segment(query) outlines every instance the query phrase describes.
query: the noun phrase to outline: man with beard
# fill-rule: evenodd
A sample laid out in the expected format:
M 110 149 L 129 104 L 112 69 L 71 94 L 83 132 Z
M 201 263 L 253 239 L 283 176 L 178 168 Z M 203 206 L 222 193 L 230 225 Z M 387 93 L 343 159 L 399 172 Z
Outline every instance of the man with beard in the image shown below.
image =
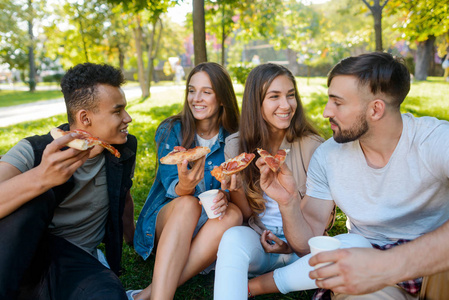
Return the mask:
M 353 299 L 358 294 L 368 294 L 359 297 L 366 299 L 418 299 L 423 277 L 449 270 L 448 250 L 449 220 L 449 123 L 430 117 L 417 118 L 409 114 L 401 114 L 400 107 L 410 89 L 410 75 L 403 63 L 386 53 L 370 53 L 344 59 L 333 68 L 328 76 L 329 98 L 323 114 L 330 121 L 333 137 L 321 145 L 315 152 L 308 168 L 307 195 L 302 201 L 299 196 L 290 171 L 284 165 L 279 173 L 273 173 L 260 158 L 257 162 L 261 172 L 260 185 L 267 195 L 277 201 L 283 218 L 284 232 L 293 250 L 301 256 L 309 252 L 308 239 L 322 233 L 335 202 L 346 215 L 349 234 L 337 236 L 342 242 L 342 249 L 320 253 L 310 259 L 309 263 L 312 267 L 320 263 L 334 263 L 311 271 L 309 275 L 318 287 L 333 290 L 332 299 Z M 424 277 L 425 286 L 442 299 L 440 287 L 448 287 L 447 274 L 442 273 L 429 277 Z M 427 283 L 437 278 L 444 278 L 438 288 Z M 360 248 L 360 239 L 367 239 L 366 248 Z M 322 297 L 321 290 L 315 297 Z M 303 263 L 303 270 L 308 268 Z

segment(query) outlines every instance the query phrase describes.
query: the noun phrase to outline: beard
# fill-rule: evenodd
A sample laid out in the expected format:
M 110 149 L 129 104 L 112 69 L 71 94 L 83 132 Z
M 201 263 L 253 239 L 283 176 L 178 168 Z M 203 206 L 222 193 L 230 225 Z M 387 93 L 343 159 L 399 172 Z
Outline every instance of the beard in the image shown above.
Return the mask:
M 362 136 L 368 131 L 369 127 L 364 112 L 362 112 L 357 118 L 355 124 L 348 129 L 342 130 L 339 124 L 335 122 L 332 118 L 328 120 L 338 126 L 338 131 L 333 131 L 333 136 L 334 140 L 338 143 L 346 143 L 354 141 L 358 139 Z

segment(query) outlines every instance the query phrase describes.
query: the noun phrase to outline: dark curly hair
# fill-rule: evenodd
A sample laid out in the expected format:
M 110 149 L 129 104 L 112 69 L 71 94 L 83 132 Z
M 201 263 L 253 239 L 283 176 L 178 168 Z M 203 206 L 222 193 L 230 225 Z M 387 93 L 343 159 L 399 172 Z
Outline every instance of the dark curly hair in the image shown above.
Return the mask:
M 97 88 L 98 84 L 107 84 L 116 87 L 120 87 L 125 81 L 121 70 L 115 68 L 109 65 L 103 64 L 83 63 L 69 69 L 63 77 L 61 81 L 61 89 L 64 96 L 69 124 L 73 124 L 75 121 L 75 115 L 80 109 L 84 109 L 94 111 L 97 109 L 97 100 L 96 102 Z

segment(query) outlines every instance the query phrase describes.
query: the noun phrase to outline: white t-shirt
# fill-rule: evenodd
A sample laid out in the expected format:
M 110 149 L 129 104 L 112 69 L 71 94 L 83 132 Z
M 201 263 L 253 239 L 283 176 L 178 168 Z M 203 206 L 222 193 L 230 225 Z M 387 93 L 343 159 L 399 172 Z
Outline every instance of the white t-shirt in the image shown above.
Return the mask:
M 439 227 L 449 219 L 449 123 L 430 117 L 416 118 L 409 114 L 403 114 L 403 131 L 397 146 L 386 166 L 377 170 L 368 166 L 358 141 L 341 144 L 336 143 L 332 137 L 315 151 L 308 169 L 307 194 L 312 197 L 325 200 L 333 200 L 348 217 L 347 226 L 350 232 L 359 234 L 369 239 L 371 243 L 382 245 L 392 243 L 400 239 L 414 239 Z
M 266 209 L 263 213 L 259 214 L 259 216 L 262 222 L 265 226 L 278 227 L 283 227 L 283 223 L 282 216 L 280 212 L 278 203 L 274 200 L 264 193 L 263 192 L 263 196 L 266 201 L 265 206 Z
M 201 137 L 201 136 L 197 134 L 196 137 L 198 146 L 205 147 L 207 147 L 212 148 L 212 147 L 217 140 L 218 138 L 218 134 L 213 137 L 210 139 L 205 139 Z

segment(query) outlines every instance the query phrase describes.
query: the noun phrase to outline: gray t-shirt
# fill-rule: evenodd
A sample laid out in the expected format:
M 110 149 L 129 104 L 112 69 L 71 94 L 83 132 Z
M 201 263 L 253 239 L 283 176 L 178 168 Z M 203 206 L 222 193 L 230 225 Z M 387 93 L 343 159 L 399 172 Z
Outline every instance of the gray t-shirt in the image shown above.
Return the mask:
M 93 158 L 89 159 L 79 168 L 74 172 L 75 186 L 56 209 L 52 220 L 49 229 L 52 234 L 62 237 L 95 256 L 97 247 L 101 242 L 105 233 L 105 226 L 109 209 L 109 200 L 107 190 L 107 186 L 104 153 Z M 9 163 L 17 168 L 22 172 L 25 172 L 33 167 L 34 163 L 34 154 L 31 145 L 27 140 L 23 139 L 12 148 L 0 160 Z
M 369 239 L 371 243 L 382 245 L 393 243 L 399 239 L 414 239 L 439 227 L 449 219 L 449 123 L 428 117 L 416 118 L 409 114 L 403 114 L 403 131 L 399 141 L 387 165 L 379 169 L 370 168 L 367 163 L 358 141 L 341 144 L 336 143 L 332 137 L 315 151 L 308 170 L 307 194 L 312 197 L 324 200 L 333 200 L 348 217 L 347 226 L 350 232 L 359 234 Z

